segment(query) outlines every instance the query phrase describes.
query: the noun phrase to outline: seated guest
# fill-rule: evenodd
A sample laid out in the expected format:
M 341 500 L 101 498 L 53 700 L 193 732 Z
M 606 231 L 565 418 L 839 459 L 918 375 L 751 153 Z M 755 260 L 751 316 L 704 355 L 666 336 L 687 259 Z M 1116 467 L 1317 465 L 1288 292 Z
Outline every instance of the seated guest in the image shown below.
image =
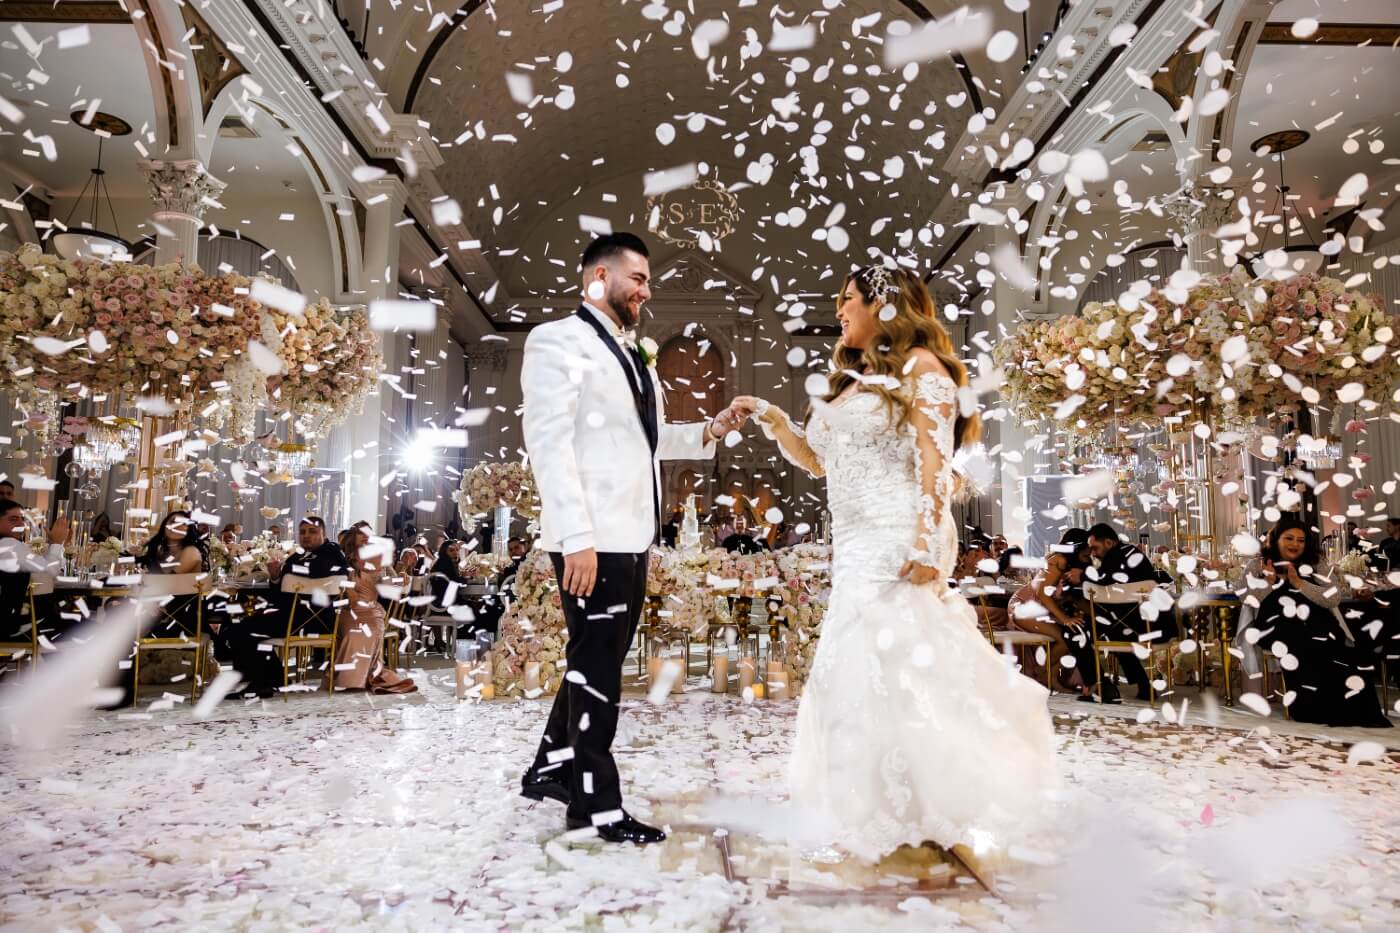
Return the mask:
M 1090 565 L 1088 531 L 1071 527 L 1066 530 L 1046 561 L 1046 567 L 1030 582 L 1016 591 L 1008 607 L 1012 628 L 1055 638 L 1048 652 L 1047 662 L 1064 690 L 1089 697 L 1090 691 L 1077 667 L 1068 669 L 1060 662 L 1071 650 L 1068 638 L 1073 634 L 1082 635 L 1085 620 L 1077 589 L 1082 582 L 1084 569 Z
M 998 577 L 1006 577 L 1016 572 L 1017 568 L 1013 566 L 1013 558 L 1023 555 L 1022 549 L 1018 546 L 1009 546 L 1003 550 L 998 558 Z
M 108 539 L 114 537 L 112 532 L 110 519 L 105 511 L 98 514 L 93 520 L 89 533 L 89 539 L 93 545 L 99 544 Z
M 1297 669 L 1284 671 L 1288 691 L 1296 695 L 1288 710 L 1294 720 L 1337 726 L 1391 727 L 1381 710 L 1375 691 L 1375 666 L 1356 649 L 1354 637 L 1337 610 L 1345 594 L 1341 581 L 1324 560 L 1316 533 L 1296 518 L 1285 517 L 1269 533 L 1267 543 L 1253 569 L 1255 577 L 1261 575 L 1269 590 L 1261 599 L 1249 626 L 1260 633 L 1257 646 L 1276 655 L 1280 649 L 1298 660 Z
M 5 479 L 0 481 L 0 501 L 15 501 L 15 496 L 16 490 L 12 481 Z
M 219 539 L 221 544 L 231 553 L 235 553 L 240 545 L 239 535 L 235 524 L 230 523 L 225 525 L 219 532 Z
M 341 608 L 338 628 L 340 633 L 336 651 L 335 675 L 337 688 L 363 690 L 379 694 L 398 694 L 415 692 L 417 688 L 413 681 L 398 674 L 383 663 L 383 646 L 386 623 L 384 609 L 379 605 L 377 589 L 382 573 L 378 564 L 392 551 L 371 555 L 367 546 L 369 539 L 361 527 L 356 527 L 340 533 L 340 549 L 346 554 L 353 586 L 345 592 L 346 604 Z
M 458 596 L 459 588 L 469 583 L 461 569 L 461 543 L 453 539 L 446 539 L 440 545 L 437 558 L 430 571 L 431 576 L 429 583 L 433 598 L 433 608 L 444 611 L 450 606 L 464 601 Z
M 70 534 L 70 525 L 65 517 L 59 516 L 48 529 L 49 547 L 43 555 L 35 554 L 26 542 L 27 525 L 22 506 L 11 499 L 0 499 L 0 641 L 15 642 L 32 640 L 31 621 L 28 617 L 29 607 L 29 586 L 32 580 L 52 584 L 62 565 L 64 549 Z M 46 630 L 54 619 L 52 594 L 34 598 L 41 631 Z
M 269 526 L 266 533 L 268 537 L 275 542 L 280 542 L 283 540 L 284 530 L 280 524 L 274 524 Z
M 345 574 L 348 569 L 346 557 L 336 543 L 328 539 L 323 519 L 309 514 L 300 521 L 298 528 L 298 548 L 285 562 L 269 561 L 269 571 L 276 584 L 280 585 L 281 579 L 289 573 L 313 579 Z
M 194 523 L 189 512 L 177 509 L 167 514 L 156 531 L 147 542 L 143 554 L 137 561 L 137 565 L 144 573 L 165 574 L 186 574 L 199 573 L 207 568 L 208 561 L 203 540 L 199 533 L 200 526 Z
M 1085 582 L 1106 586 L 1156 582 L 1156 571 L 1147 556 L 1135 546 L 1124 542 L 1114 528 L 1106 523 L 1098 523 L 1088 530 L 1089 548 L 1098 565 L 1085 568 Z M 1140 636 L 1151 630 L 1160 632 L 1163 639 L 1175 636 L 1174 620 L 1164 615 L 1155 620 L 1150 627 L 1142 617 L 1140 607 L 1136 602 L 1095 605 L 1099 639 L 1107 641 L 1139 642 Z M 1131 684 L 1137 687 L 1139 700 L 1150 699 L 1150 685 L 1145 669 L 1135 653 L 1123 652 L 1115 655 L 1120 668 Z M 1094 651 L 1087 637 L 1071 639 L 1071 647 L 1087 681 L 1091 677 L 1095 662 Z M 1120 696 L 1116 685 L 1106 673 L 1100 685 L 1100 697 L 1104 703 L 1120 702 Z
M 410 578 L 421 574 L 422 568 L 419 552 L 410 546 L 401 550 L 394 567 L 394 572 L 397 577 Z
M 749 534 L 749 525 L 747 516 L 741 512 L 734 517 L 734 532 L 724 539 L 721 546 L 727 551 L 746 555 L 757 553 L 768 549 L 766 542 L 756 538 Z
M 986 538 L 973 538 L 961 555 L 956 573 L 958 579 L 975 579 L 979 577 L 991 577 L 991 572 L 987 569 L 979 566 L 983 560 L 991 560 L 990 543 Z
M 663 546 L 673 548 L 677 547 L 679 532 L 683 517 L 681 509 L 674 509 L 670 515 L 667 521 L 663 526 L 661 532 L 661 539 Z
M 1391 516 L 1386 519 L 1385 526 L 1387 537 L 1379 542 L 1371 553 L 1370 560 L 1372 566 L 1377 570 L 1383 573 L 1400 572 L 1400 516 Z

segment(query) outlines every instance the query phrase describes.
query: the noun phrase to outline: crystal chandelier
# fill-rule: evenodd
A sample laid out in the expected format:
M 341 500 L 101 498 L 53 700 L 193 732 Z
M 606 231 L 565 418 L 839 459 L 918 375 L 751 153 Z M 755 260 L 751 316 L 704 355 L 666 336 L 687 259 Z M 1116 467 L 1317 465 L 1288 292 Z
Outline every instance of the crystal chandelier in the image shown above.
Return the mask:
M 140 424 L 130 418 L 111 417 L 95 421 L 86 429 L 81 442 L 73 447 L 73 460 L 89 471 L 108 470 L 125 461 L 141 440 Z
M 308 469 L 314 465 L 312 450 L 308 445 L 287 442 L 276 445 L 270 448 L 272 470 L 273 476 L 268 478 L 275 481 L 288 482 L 301 476 Z

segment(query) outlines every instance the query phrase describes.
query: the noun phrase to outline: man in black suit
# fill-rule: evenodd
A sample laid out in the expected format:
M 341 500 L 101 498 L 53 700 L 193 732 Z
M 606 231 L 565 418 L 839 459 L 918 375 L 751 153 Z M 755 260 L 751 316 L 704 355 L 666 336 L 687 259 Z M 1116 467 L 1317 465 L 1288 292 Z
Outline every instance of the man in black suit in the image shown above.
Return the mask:
M 227 619 L 213 636 L 217 657 L 232 664 L 248 683 L 248 689 L 264 697 L 273 695 L 284 679 L 280 659 L 267 643 L 268 639 L 284 637 L 293 597 L 281 591 L 282 579 L 288 574 L 314 579 L 348 574 L 348 562 L 339 545 L 327 539 L 324 522 L 320 517 L 308 515 L 301 520 L 298 529 L 299 550 L 281 564 L 270 564 L 271 590 L 267 603 L 246 617 L 238 613 L 227 613 Z M 216 614 L 219 609 L 210 607 Z
M 1089 530 L 1089 548 L 1098 565 L 1085 570 L 1085 582 L 1106 586 L 1157 581 L 1150 559 L 1140 549 L 1123 541 L 1111 525 L 1099 522 Z M 1169 616 L 1160 616 L 1149 629 L 1137 604 L 1097 604 L 1095 608 L 1099 638 L 1103 640 L 1138 642 L 1140 636 L 1150 630 L 1162 632 L 1159 638 L 1169 638 L 1176 627 Z M 1133 653 L 1117 654 L 1120 669 L 1137 689 L 1139 699 L 1147 700 L 1150 695 L 1149 679 L 1139 658 Z M 1094 669 L 1095 659 L 1092 645 L 1087 631 L 1070 639 L 1070 646 L 1085 682 Z M 1106 673 L 1100 685 L 1100 697 L 1104 703 L 1121 702 L 1118 689 Z

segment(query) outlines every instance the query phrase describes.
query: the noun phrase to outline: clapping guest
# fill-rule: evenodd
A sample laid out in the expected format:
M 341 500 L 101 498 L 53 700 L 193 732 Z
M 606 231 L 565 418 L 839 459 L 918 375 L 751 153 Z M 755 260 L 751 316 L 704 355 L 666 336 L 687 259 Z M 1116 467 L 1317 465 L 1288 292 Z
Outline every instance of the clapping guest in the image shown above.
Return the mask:
M 1249 626 L 1260 633 L 1259 646 L 1277 655 L 1281 651 L 1297 660 L 1296 670 L 1284 669 L 1288 690 L 1296 696 L 1289 709 L 1293 720 L 1337 726 L 1391 727 L 1380 708 L 1374 688 L 1375 667 L 1356 650 L 1353 635 L 1337 611 L 1345 595 L 1344 585 L 1323 558 L 1315 530 L 1292 517 L 1283 519 L 1271 531 L 1258 561 L 1251 566 L 1251 576 L 1261 577 L 1267 588 Z
M 415 548 L 407 547 L 401 550 L 394 567 L 395 575 L 405 578 L 409 578 L 420 575 L 422 570 L 422 564 L 419 553 Z

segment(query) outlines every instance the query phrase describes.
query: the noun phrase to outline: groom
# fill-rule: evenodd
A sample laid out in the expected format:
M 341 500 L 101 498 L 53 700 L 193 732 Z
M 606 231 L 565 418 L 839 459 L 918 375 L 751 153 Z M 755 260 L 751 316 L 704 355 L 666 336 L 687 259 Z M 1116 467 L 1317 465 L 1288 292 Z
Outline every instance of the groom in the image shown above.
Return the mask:
M 622 666 L 643 609 L 649 549 L 657 539 L 660 515 L 658 460 L 713 458 L 717 440 L 743 424 L 743 417 L 728 409 L 709 424 L 666 424 L 654 363 L 639 351 L 633 332 L 649 292 L 650 273 L 647 247 L 635 234 L 615 233 L 593 239 L 582 256 L 584 302 L 572 316 L 536 327 L 526 341 L 522 373 L 524 438 L 542 501 L 541 542 L 553 561 L 569 636 L 566 652 L 568 676 L 556 698 L 535 760 L 522 779 L 521 796 L 534 800 L 553 799 L 566 804 L 568 829 L 594 826 L 605 841 L 645 844 L 664 840 L 664 832 L 632 819 L 623 809 L 619 777 L 610 749 L 617 728 Z

